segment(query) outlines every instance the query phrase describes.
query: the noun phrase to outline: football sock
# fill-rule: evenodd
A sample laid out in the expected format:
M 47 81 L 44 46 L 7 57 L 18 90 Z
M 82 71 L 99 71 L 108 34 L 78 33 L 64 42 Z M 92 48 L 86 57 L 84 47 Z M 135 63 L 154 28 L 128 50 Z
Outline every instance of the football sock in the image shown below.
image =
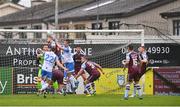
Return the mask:
M 134 84 L 133 96 L 136 96 L 137 86 L 138 85 Z
M 142 96 L 141 88 L 139 84 L 135 85 L 137 86 L 138 95 L 141 96 Z
M 94 82 L 91 84 L 93 91 L 96 91 L 95 83 Z
M 125 93 L 124 97 L 127 98 L 128 98 L 128 94 L 130 90 L 130 85 L 128 83 L 126 86 Z
M 75 81 L 76 80 L 72 74 L 69 79 L 70 82 L 72 86 L 72 88 L 76 88 Z
M 87 84 L 86 85 L 86 90 L 88 94 L 92 94 L 91 89 L 90 85 L 91 87 L 91 83 Z

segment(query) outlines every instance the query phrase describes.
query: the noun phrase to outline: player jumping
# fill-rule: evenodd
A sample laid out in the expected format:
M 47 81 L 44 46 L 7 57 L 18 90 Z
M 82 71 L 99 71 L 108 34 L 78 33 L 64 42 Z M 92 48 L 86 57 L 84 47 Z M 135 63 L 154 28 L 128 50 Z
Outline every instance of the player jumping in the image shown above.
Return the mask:
M 50 48 L 55 48 L 55 49 L 54 53 L 58 56 L 60 63 L 61 61 L 61 49 L 59 47 L 58 43 L 54 40 L 53 36 L 54 35 L 50 33 L 47 39 L 47 43 L 49 48 L 52 49 Z
M 89 76 L 85 82 L 84 82 L 86 86 L 85 88 L 87 92 L 89 95 L 90 96 L 94 94 L 95 94 L 96 90 L 95 91 L 95 86 L 94 81 L 95 81 L 99 78 L 101 74 L 99 73 L 101 72 L 103 75 L 104 73 L 101 66 L 100 65 L 95 63 L 88 60 L 86 56 L 82 56 L 81 59 L 82 63 L 83 63 L 80 70 L 76 76 L 76 78 L 77 78 L 82 75 L 85 71 L 89 74 Z M 91 92 L 91 86 L 93 90 Z M 100 69 L 100 72 L 99 71 Z
M 69 45 L 70 40 L 69 42 L 69 40 L 65 40 L 64 43 L 64 45 L 62 46 L 58 45 L 59 48 L 63 51 L 62 54 L 62 61 L 64 64 L 66 68 L 68 68 L 69 71 L 64 72 L 64 77 L 68 79 L 66 80 L 68 80 L 70 84 L 67 83 L 67 90 L 71 88 L 71 86 L 73 90 L 71 91 L 74 93 L 78 86 L 78 82 L 75 78 L 73 74 L 74 74 L 74 64 L 73 55 L 71 51 L 72 51 L 71 47 Z
M 39 57 L 44 56 L 44 61 L 42 67 L 42 80 L 41 82 L 42 88 L 38 91 L 43 92 L 44 92 L 44 97 L 46 97 L 45 94 L 46 87 L 47 89 L 50 83 L 51 84 L 52 73 L 52 69 L 53 69 L 55 63 L 60 67 L 67 71 L 68 69 L 63 66 L 59 61 L 57 55 L 52 51 L 55 51 L 54 47 L 53 49 L 52 47 L 50 52 L 49 50 L 47 51 L 46 51 L 42 54 L 38 54 L 37 56 Z
M 129 45 L 128 48 L 128 53 L 126 55 L 126 59 L 125 63 L 122 63 L 126 66 L 128 66 L 128 81 L 126 85 L 125 93 L 124 98 L 126 100 L 128 100 L 128 94 L 130 89 L 130 85 L 134 80 L 135 86 L 137 89 L 139 97 L 139 99 L 142 99 L 142 95 L 141 88 L 139 84 L 139 78 L 140 80 L 139 75 L 139 63 L 138 65 L 139 61 L 139 57 L 138 53 L 133 50 L 133 46 L 131 45 Z

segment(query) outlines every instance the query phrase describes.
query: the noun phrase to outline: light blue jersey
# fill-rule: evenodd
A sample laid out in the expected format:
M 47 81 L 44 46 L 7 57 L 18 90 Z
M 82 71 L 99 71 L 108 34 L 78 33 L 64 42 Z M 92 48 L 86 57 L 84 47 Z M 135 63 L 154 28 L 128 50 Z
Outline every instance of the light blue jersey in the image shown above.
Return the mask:
M 74 72 L 74 63 L 72 50 L 70 46 L 67 47 L 63 46 L 62 47 L 64 51 L 62 53 L 62 61 L 64 64 L 66 68 L 68 68 L 69 71 L 67 72 Z M 65 76 L 66 78 L 66 73 L 64 74 Z
M 64 51 L 62 53 L 62 61 L 65 63 L 74 63 L 73 57 L 73 53 L 71 52 L 72 50 L 70 46 L 67 47 L 63 46 L 62 47 Z
M 42 77 L 44 78 L 48 78 L 50 81 L 52 77 L 52 71 L 56 61 L 58 61 L 58 59 L 57 55 L 53 52 L 52 51 L 50 52 L 45 52 L 44 55 L 44 61 L 42 67 Z
M 56 61 L 58 61 L 58 59 L 57 55 L 53 52 L 52 51 L 50 52 L 45 52 L 44 55 L 44 63 L 43 61 L 42 69 L 48 71 L 48 72 L 52 72 L 52 70 L 54 66 Z

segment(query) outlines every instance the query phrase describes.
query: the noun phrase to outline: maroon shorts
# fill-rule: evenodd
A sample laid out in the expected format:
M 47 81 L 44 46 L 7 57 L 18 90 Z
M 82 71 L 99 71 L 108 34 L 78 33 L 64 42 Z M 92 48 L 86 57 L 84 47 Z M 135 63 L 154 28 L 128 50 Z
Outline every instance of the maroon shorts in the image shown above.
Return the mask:
M 54 70 L 52 76 L 52 81 L 55 82 L 56 82 L 57 80 L 58 84 L 63 84 L 63 80 L 64 76 L 63 72 L 62 72 L 59 70 Z
M 138 68 L 132 69 L 134 68 L 128 70 L 128 82 L 136 81 L 134 82 L 136 82 L 140 80 L 140 75 L 139 77 L 140 74 Z
M 101 73 L 95 73 L 91 75 L 86 79 L 90 82 L 93 82 L 97 80 L 98 78 L 99 80 L 100 74 Z

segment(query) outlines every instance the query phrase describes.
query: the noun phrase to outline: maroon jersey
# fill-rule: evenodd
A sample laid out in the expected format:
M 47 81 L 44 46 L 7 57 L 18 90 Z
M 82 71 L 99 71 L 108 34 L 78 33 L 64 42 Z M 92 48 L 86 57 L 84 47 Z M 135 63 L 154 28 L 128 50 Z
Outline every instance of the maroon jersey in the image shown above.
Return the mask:
M 75 53 L 77 54 L 74 54 L 73 58 L 75 65 L 74 69 L 75 67 L 75 74 L 78 74 L 79 70 L 80 71 L 82 63 L 81 62 L 81 57 L 85 55 L 80 53 L 79 53 Z
M 126 60 L 129 61 L 128 68 L 128 73 L 130 73 L 139 72 L 138 68 L 139 69 L 138 61 L 139 63 L 139 57 L 138 53 L 137 53 L 133 51 L 131 52 L 129 52 L 126 56 Z
M 81 57 L 84 56 L 84 55 L 80 53 L 76 53 L 75 55 L 74 53 L 73 60 L 74 58 L 75 67 L 77 67 L 81 68 L 82 63 L 81 62 Z
M 88 61 L 86 62 L 84 62 L 81 67 L 81 69 L 86 70 L 89 75 L 100 74 L 100 72 L 99 72 L 97 67 L 94 65 L 94 62 Z
M 55 55 L 56 54 L 58 56 L 62 55 L 61 54 L 61 49 L 56 45 Z

